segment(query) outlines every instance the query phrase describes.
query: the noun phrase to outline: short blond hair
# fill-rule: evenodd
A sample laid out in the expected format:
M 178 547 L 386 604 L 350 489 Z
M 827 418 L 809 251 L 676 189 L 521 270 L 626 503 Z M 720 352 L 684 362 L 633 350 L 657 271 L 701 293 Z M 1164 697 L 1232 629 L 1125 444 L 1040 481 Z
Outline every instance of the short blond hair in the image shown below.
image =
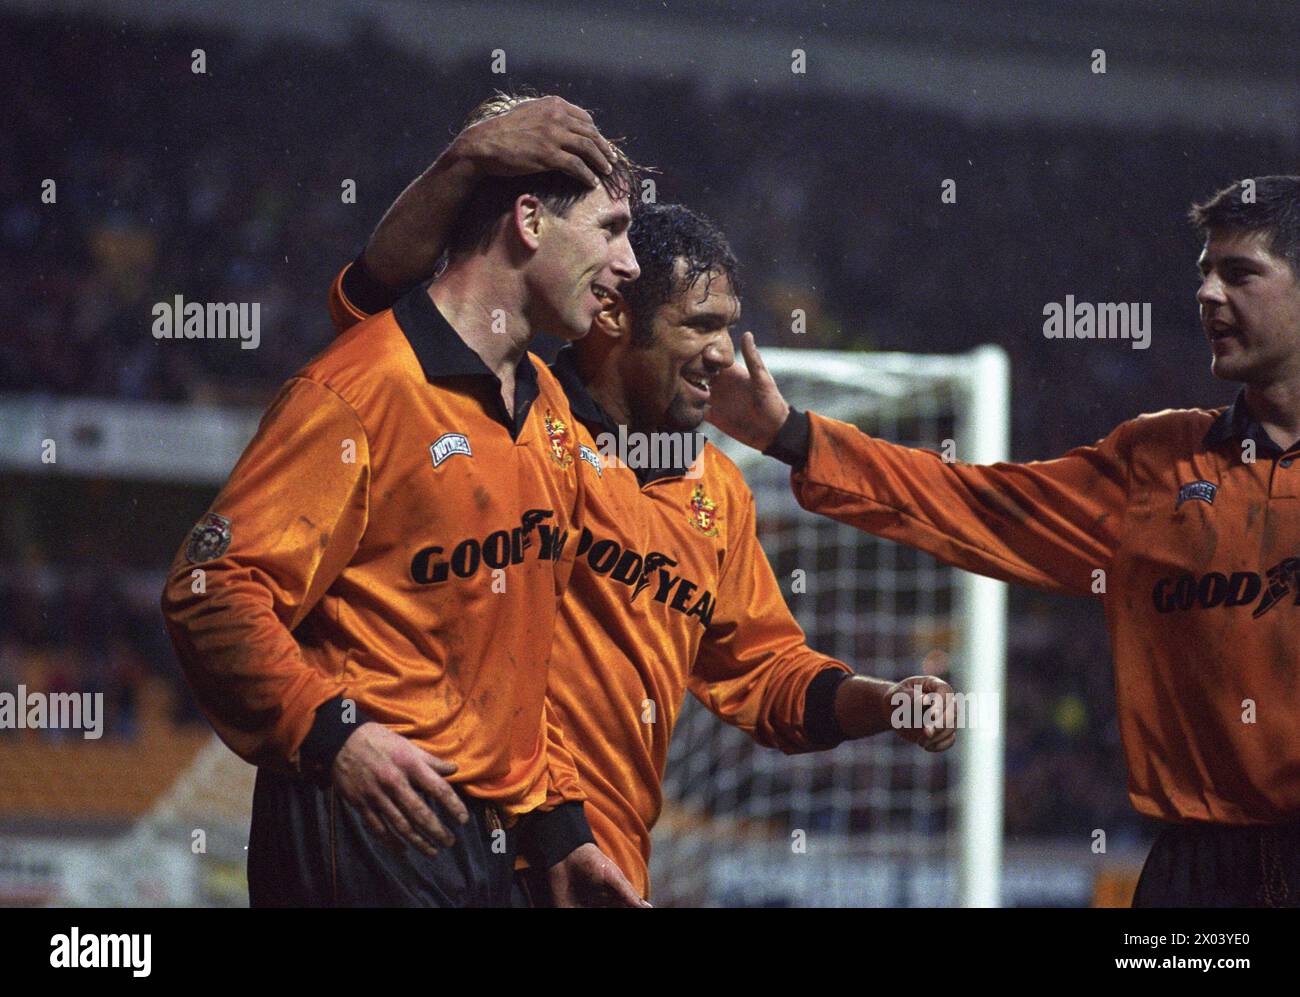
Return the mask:
M 513 177 L 488 177 L 480 182 L 461 211 L 449 235 L 448 250 L 452 255 L 483 250 L 489 245 L 503 215 L 509 213 L 519 195 L 532 194 L 550 211 L 563 217 L 590 189 L 583 181 L 557 170 Z M 628 199 L 637 188 L 645 168 L 632 161 L 620 146 L 620 140 L 606 140 L 613 153 L 613 171 L 598 178 L 612 199 Z M 506 113 L 526 102 L 541 99 L 545 95 L 528 95 L 498 91 L 475 107 L 465 119 L 464 130 Z

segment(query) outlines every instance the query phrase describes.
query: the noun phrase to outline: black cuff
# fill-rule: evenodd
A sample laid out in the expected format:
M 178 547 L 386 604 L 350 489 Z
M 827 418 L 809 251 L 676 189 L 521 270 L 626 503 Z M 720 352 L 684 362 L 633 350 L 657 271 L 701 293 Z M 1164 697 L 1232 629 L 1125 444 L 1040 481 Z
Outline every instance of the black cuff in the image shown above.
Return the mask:
M 595 841 L 585 815 L 583 801 L 570 801 L 562 804 L 550 811 L 533 813 L 526 816 L 521 824 L 519 840 L 520 850 L 531 863 L 543 868 L 548 868 L 562 860 L 578 847 Z
M 373 315 L 392 307 L 402 297 L 416 285 L 400 288 L 394 288 L 381 282 L 365 267 L 362 256 L 358 256 L 343 274 L 341 285 L 344 296 L 354 307 L 368 315 Z
M 804 709 L 804 733 L 813 746 L 820 749 L 835 747 L 847 738 L 836 717 L 835 705 L 837 692 L 841 683 L 853 676 L 837 668 L 826 668 L 819 672 L 810 683 L 806 691 Z
M 300 748 L 299 754 L 301 775 L 308 780 L 322 786 L 330 786 L 334 760 L 349 736 L 363 724 L 372 721 L 359 707 L 354 706 L 355 718 L 350 722 L 344 720 L 344 697 L 336 696 L 317 707 L 314 722 Z
M 806 412 L 797 409 L 792 406 L 787 418 L 770 445 L 763 451 L 764 455 L 776 458 L 788 464 L 795 470 L 800 470 L 807 461 L 810 451 L 811 420 Z

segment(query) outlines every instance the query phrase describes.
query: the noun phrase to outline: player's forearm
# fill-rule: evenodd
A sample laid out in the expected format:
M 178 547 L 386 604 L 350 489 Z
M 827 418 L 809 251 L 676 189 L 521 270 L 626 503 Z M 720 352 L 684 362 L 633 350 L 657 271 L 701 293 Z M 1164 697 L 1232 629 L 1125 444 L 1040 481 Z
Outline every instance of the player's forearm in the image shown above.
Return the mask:
M 856 739 L 880 733 L 890 729 L 891 705 L 889 701 L 893 683 L 860 675 L 855 675 L 841 682 L 836 691 L 834 709 L 836 720 L 846 739 Z
M 478 178 L 477 167 L 461 150 L 458 142 L 454 142 L 435 162 L 403 191 L 390 207 L 370 238 L 362 254 L 365 267 L 376 280 L 394 289 L 408 287 L 432 275 L 438 260 L 446 246 L 451 229 L 461 209 L 472 192 Z
M 219 570 L 211 570 L 206 581 L 218 598 L 192 592 L 188 563 L 174 568 L 164 589 L 162 608 L 167 630 L 183 672 L 201 709 L 225 742 L 235 752 L 251 764 L 289 771 L 299 750 L 316 726 L 318 706 L 345 693 L 341 683 L 324 678 L 306 665 L 291 634 L 248 581 L 236 582 Z M 330 741 L 322 722 L 316 740 Z
M 564 859 L 577 848 L 595 840 L 585 815 L 584 803 L 586 795 L 582 788 L 575 759 L 565 743 L 560 717 L 549 697 L 544 704 L 544 717 L 547 752 L 546 782 L 547 798 L 543 807 L 524 816 L 519 826 L 519 850 L 534 865 L 549 867 Z
M 792 488 L 801 507 L 864 531 L 925 551 L 946 564 L 1006 581 L 1082 596 L 1093 594 L 1094 571 L 1109 567 L 1126 507 L 1126 469 L 1114 435 L 1096 446 L 1078 448 L 1058 460 L 1018 464 L 965 465 L 937 452 L 900 446 L 868 435 L 856 427 L 810 413 L 806 462 L 792 474 Z

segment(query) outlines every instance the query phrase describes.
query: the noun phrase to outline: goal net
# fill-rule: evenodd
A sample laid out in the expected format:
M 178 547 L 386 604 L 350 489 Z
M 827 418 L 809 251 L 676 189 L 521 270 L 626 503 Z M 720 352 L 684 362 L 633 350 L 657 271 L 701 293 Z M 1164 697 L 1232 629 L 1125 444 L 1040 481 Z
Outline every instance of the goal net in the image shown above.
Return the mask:
M 791 757 L 755 745 L 689 699 L 674 737 L 667 773 L 665 810 L 655 830 L 652 874 L 657 905 L 995 905 L 998 901 L 1002 809 L 1000 716 L 985 706 L 1001 702 L 1005 614 L 1003 585 L 942 567 L 934 559 L 801 511 L 793 499 L 785 466 L 723 438 L 722 447 L 739 463 L 758 500 L 760 537 L 790 605 L 814 647 L 872 675 L 894 679 L 918 672 L 930 651 L 947 651 L 954 687 L 980 695 L 979 727 L 962 731 L 956 748 L 941 756 L 927 754 L 889 733 L 828 751 Z M 44 864 L 56 855 L 59 902 L 95 905 L 246 904 L 244 871 L 253 771 L 213 737 L 200 735 L 181 774 L 124 836 L 32 852 Z M 1006 457 L 1008 364 L 1000 350 L 985 348 L 963 357 L 768 350 L 764 358 L 793 404 L 857 424 L 887 440 L 938 449 L 951 439 L 957 459 L 982 463 Z M 168 416 L 192 433 L 222 431 L 221 445 L 190 449 L 188 463 L 166 446 L 101 455 L 90 471 L 133 479 L 163 478 L 196 486 L 219 483 L 255 424 L 255 414 L 236 420 L 196 409 Z M 105 426 L 140 421 L 124 405 L 88 414 Z
M 667 770 L 664 811 L 653 833 L 652 878 L 656 905 L 884 906 L 997 905 L 999 898 L 1002 790 L 1001 692 L 1005 652 L 1005 589 L 1001 584 L 942 566 L 932 557 L 805 512 L 792 497 L 788 468 L 712 431 L 712 435 L 741 468 L 757 499 L 759 534 L 788 602 L 814 647 L 865 673 L 893 680 L 921 672 L 923 660 L 946 662 L 945 676 L 968 700 L 957 746 L 941 756 L 925 752 L 889 733 L 796 757 L 761 747 L 689 698 L 673 738 Z M 1003 351 L 988 346 L 963 356 L 939 356 L 768 349 L 763 358 L 792 405 L 849 422 L 889 441 L 941 451 L 972 464 L 1007 459 L 1008 365 Z

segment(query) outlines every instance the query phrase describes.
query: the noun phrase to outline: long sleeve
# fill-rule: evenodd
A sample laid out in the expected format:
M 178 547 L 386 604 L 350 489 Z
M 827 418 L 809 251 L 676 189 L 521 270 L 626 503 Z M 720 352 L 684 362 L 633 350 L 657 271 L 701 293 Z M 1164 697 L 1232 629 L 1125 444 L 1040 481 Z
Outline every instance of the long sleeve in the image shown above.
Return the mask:
M 249 763 L 296 771 L 299 766 L 299 750 L 316 720 L 317 706 L 347 693 L 343 681 L 320 673 L 306 662 L 292 633 L 352 558 L 366 526 L 369 455 L 365 432 L 352 409 L 329 389 L 311 380 L 292 379 L 276 398 L 207 515 L 176 556 L 165 585 L 161 608 L 181 664 L 201 707 L 225 742 Z M 338 725 L 341 711 L 323 709 L 320 723 Z
M 726 565 L 713 618 L 699 650 L 687 687 L 718 718 L 745 731 L 759 743 L 791 754 L 826 747 L 827 743 L 810 731 L 805 711 L 814 679 L 827 670 L 850 674 L 848 666 L 808 647 L 803 631 L 788 609 L 756 532 L 756 513 L 753 495 L 745 487 L 740 515 L 731 527 L 735 546 Z
M 525 816 L 520 827 L 520 850 L 528 861 L 542 867 L 550 867 L 581 845 L 595 841 L 585 810 L 586 793 L 583 788 L 575 759 L 566 744 L 563 728 L 549 691 L 544 703 L 544 735 L 546 739 L 546 800 L 538 809 Z M 572 529 L 574 533 L 581 534 L 583 522 L 584 479 L 579 476 L 579 501 L 576 508 Z
M 542 818 L 540 823 L 551 828 L 562 827 L 565 832 L 557 850 L 566 852 L 584 841 L 593 840 L 583 813 L 583 802 L 586 798 L 575 759 L 565 743 L 565 734 L 549 690 L 552 681 L 548 676 L 548 694 L 544 704 L 544 733 L 547 741 L 546 800 L 540 809 L 555 816 Z M 585 510 L 587 479 L 581 472 L 577 478 L 578 493 L 571 528 L 573 536 L 580 536 L 585 523 Z M 562 580 L 561 598 L 572 598 L 566 594 L 571 574 Z M 555 838 L 554 832 L 541 832 L 549 842 Z
M 328 308 L 336 333 L 341 333 L 356 324 L 394 305 L 408 289 L 389 288 L 377 281 L 365 268 L 360 258 L 344 266 L 331 284 L 328 295 Z
M 1055 460 L 1015 464 L 972 465 L 945 462 L 938 453 L 895 445 L 871 437 L 853 426 L 810 413 L 805 463 L 792 474 L 792 487 L 801 507 L 873 534 L 926 551 L 947 564 L 998 579 L 1085 597 L 1095 592 L 1095 570 L 1108 570 L 1115 556 L 1127 504 L 1130 424 L 1124 423 L 1096 445 L 1080 447 Z
M 547 800 L 544 808 L 549 809 L 567 802 L 582 801 L 586 798 L 580 784 L 580 779 L 574 759 L 565 742 L 564 733 L 549 696 L 545 702 L 545 728 L 547 740 Z
M 545 729 L 547 740 L 547 798 L 544 805 L 526 816 L 520 826 L 520 850 L 528 861 L 544 868 L 553 865 L 581 845 L 595 840 L 585 813 L 585 799 L 574 759 L 564 743 L 563 732 L 549 698 L 545 702 Z

